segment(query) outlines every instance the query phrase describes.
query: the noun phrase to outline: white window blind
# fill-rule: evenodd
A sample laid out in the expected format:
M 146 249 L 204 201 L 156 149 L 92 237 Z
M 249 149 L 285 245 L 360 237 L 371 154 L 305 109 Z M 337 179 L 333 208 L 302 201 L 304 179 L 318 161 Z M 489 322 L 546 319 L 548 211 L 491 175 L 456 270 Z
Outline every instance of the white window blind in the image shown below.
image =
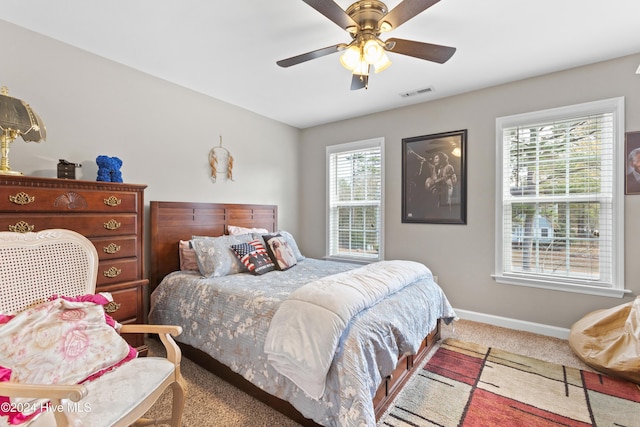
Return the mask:
M 624 173 L 618 166 L 620 140 L 618 103 L 602 102 L 500 119 L 497 123 L 501 170 L 499 188 L 499 216 L 497 220 L 496 271 L 499 280 L 567 290 L 574 290 L 600 294 L 596 289 L 623 289 L 622 245 L 623 233 L 621 184 L 617 176 Z
M 347 259 L 376 260 L 382 259 L 382 217 L 383 139 L 376 139 L 327 147 L 328 183 L 328 256 Z

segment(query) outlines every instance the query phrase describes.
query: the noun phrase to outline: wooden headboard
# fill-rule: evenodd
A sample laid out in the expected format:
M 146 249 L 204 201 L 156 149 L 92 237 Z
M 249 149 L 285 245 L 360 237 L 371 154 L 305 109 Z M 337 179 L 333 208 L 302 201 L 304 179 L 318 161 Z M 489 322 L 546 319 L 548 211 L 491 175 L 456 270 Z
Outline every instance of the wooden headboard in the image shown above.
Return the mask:
M 179 269 L 179 255 L 178 246 L 180 240 L 189 240 L 193 235 L 210 236 L 220 236 L 228 233 L 228 225 L 252 228 L 257 227 L 273 231 L 277 230 L 277 205 L 234 204 L 176 202 L 150 201 L 150 291 L 152 292 L 166 275 Z

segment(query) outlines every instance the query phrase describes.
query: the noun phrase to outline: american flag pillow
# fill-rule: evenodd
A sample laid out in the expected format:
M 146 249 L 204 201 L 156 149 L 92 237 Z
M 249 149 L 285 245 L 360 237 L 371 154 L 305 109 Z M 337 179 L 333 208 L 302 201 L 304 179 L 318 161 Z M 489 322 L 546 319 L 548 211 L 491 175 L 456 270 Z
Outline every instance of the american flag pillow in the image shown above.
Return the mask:
M 249 271 L 254 274 L 259 275 L 266 273 L 275 269 L 275 266 L 262 243 L 258 240 L 250 241 L 252 242 L 231 245 L 232 250 Z

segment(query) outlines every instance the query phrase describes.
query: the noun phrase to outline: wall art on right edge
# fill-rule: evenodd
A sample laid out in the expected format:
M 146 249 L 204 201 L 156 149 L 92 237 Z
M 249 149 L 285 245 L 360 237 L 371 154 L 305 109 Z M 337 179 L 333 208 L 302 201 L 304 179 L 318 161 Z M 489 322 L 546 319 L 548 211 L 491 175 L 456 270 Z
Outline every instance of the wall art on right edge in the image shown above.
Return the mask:
M 640 194 L 640 132 L 627 132 L 625 140 L 625 150 L 627 163 L 626 172 L 625 189 L 626 189 L 625 193 L 630 195 L 635 194 Z
M 466 224 L 466 150 L 467 129 L 402 139 L 402 223 L 413 223 Z

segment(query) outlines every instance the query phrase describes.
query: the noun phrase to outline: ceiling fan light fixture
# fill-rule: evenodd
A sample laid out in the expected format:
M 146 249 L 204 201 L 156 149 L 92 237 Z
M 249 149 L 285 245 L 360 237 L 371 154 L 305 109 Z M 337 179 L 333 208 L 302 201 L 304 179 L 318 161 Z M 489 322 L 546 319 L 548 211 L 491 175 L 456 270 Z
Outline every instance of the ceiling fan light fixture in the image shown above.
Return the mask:
M 375 71 L 376 74 L 388 68 L 392 63 L 384 51 L 379 61 L 373 64 Z
M 384 50 L 380 44 L 376 39 L 369 39 L 364 43 L 363 50 L 363 56 L 366 62 L 370 64 L 374 64 L 380 61 L 385 53 L 384 54 Z
M 392 38 L 386 41 L 380 39 L 381 34 L 396 29 L 404 23 L 440 1 L 438 0 L 399 0 L 391 10 L 380 0 L 357 0 L 345 10 L 334 0 L 302 0 L 307 4 L 349 33 L 352 41 L 348 44 L 342 43 L 309 52 L 276 62 L 280 67 L 288 67 L 341 51 L 340 60 L 341 65 L 353 73 L 351 90 L 367 88 L 369 72 L 379 73 L 391 65 L 387 52 L 399 54 L 442 64 L 449 60 L 456 50 L 452 47 L 409 40 Z
M 357 67 L 361 60 L 361 53 L 359 47 L 356 45 L 352 45 L 346 49 L 340 57 L 340 61 L 343 67 L 351 71 L 353 71 Z
M 369 64 L 365 61 L 360 61 L 357 66 L 353 69 L 353 74 L 361 76 L 368 76 L 369 74 L 369 68 L 370 64 Z

